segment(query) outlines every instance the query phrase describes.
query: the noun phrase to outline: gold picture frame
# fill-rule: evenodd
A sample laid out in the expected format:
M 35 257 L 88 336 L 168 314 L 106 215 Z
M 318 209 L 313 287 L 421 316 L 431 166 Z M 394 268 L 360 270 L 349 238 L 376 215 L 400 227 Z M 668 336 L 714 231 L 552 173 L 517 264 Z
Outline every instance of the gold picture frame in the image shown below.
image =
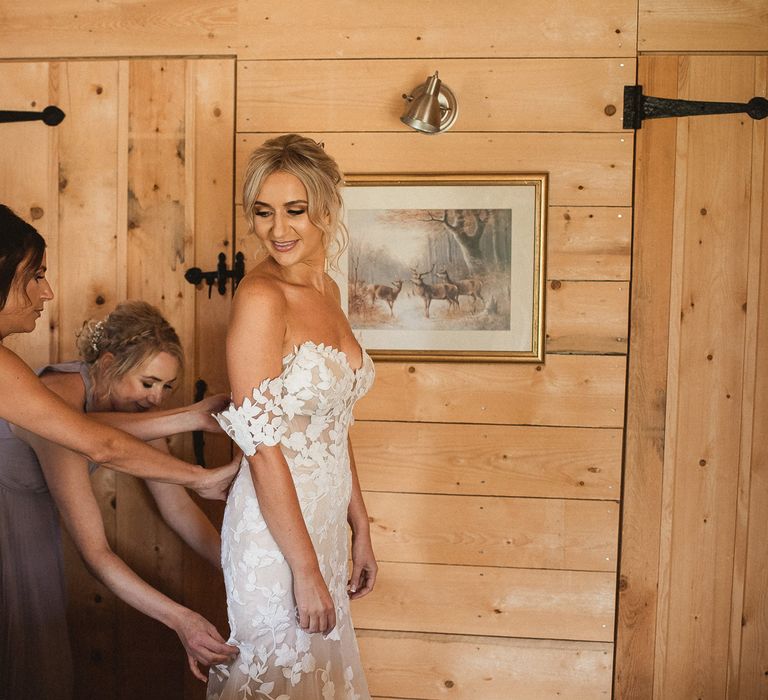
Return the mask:
M 342 303 L 357 338 L 375 359 L 410 361 L 543 362 L 544 326 L 545 249 L 548 175 L 507 173 L 457 175 L 424 174 L 406 175 L 356 174 L 346 176 L 344 220 L 349 233 L 349 245 L 339 261 L 340 273 L 336 275 L 342 294 Z

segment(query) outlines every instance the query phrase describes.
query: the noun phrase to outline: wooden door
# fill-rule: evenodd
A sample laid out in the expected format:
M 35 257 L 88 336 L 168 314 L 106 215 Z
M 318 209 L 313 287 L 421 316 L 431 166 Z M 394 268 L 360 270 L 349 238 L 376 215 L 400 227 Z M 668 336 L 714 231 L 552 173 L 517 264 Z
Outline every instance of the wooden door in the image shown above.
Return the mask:
M 646 121 L 637 138 L 637 174 L 623 524 L 615 692 L 617 698 L 755 698 L 767 696 L 768 622 L 765 611 L 765 569 L 768 552 L 764 531 L 768 505 L 766 497 L 764 429 L 768 408 L 766 385 L 768 263 L 765 171 L 768 160 L 765 122 L 754 122 L 744 114 Z M 684 56 L 641 57 L 639 81 L 650 95 L 700 100 L 744 102 L 767 91 L 768 59 L 764 56 Z
M 12 345 L 31 366 L 74 357 L 74 334 L 86 318 L 102 317 L 122 298 L 141 298 L 157 306 L 177 329 L 186 350 L 187 365 L 175 403 L 191 403 L 196 379 L 204 379 L 211 392 L 227 391 L 223 344 L 230 296 L 196 291 L 183 277 L 192 265 L 214 270 L 219 252 L 233 251 L 234 59 L 150 59 L 0 64 L 5 109 L 38 109 L 57 103 L 68 115 L 54 130 L 39 123 L 0 125 L 0 200 L 34 223 L 47 239 L 50 275 L 57 296 L 34 334 L 14 339 Z M 204 696 L 204 687 L 187 672 L 183 650 L 175 634 L 117 600 L 85 571 L 76 552 L 68 545 L 66 558 L 77 689 L 80 698 L 191 698 Z M 221 575 L 190 551 L 162 522 L 142 483 L 103 469 L 93 478 L 113 550 L 155 587 L 211 619 L 227 635 Z M 229 440 L 206 438 L 208 464 L 220 464 L 229 457 Z M 192 460 L 190 436 L 172 439 L 173 452 Z M 203 503 L 204 508 L 218 525 L 222 504 Z

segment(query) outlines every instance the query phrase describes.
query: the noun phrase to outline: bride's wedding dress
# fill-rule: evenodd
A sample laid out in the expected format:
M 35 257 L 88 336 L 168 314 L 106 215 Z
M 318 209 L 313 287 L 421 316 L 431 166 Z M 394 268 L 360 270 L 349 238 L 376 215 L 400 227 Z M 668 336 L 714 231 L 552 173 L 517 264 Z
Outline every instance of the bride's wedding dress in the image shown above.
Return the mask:
M 229 493 L 222 529 L 222 559 L 231 632 L 228 642 L 240 648 L 239 656 L 230 664 L 213 667 L 209 672 L 208 700 L 342 700 L 368 700 L 369 694 L 350 617 L 347 589 L 349 554 L 347 512 L 351 491 L 351 477 L 347 439 L 354 403 L 370 389 L 374 377 L 373 362 L 364 351 L 361 368 L 353 371 L 345 354 L 331 347 L 305 342 L 284 358 L 281 376 L 264 381 L 239 408 L 231 407 L 217 416 L 221 425 L 247 455 L 253 455 L 259 444 L 280 445 L 291 471 L 301 508 L 326 583 L 336 606 L 337 625 L 328 636 L 307 633 L 298 626 L 290 568 L 269 531 L 256 498 L 247 461 L 243 465 Z

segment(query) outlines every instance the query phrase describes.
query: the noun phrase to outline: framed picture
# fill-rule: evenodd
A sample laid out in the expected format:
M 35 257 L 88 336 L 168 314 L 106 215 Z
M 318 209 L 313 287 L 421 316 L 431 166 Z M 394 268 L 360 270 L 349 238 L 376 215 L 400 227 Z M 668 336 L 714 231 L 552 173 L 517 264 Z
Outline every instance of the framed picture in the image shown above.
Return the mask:
M 547 174 L 495 174 L 491 175 L 349 175 L 344 193 L 345 219 L 350 241 L 340 261 L 342 300 L 353 330 L 361 343 L 376 359 L 462 361 L 543 361 L 544 260 Z

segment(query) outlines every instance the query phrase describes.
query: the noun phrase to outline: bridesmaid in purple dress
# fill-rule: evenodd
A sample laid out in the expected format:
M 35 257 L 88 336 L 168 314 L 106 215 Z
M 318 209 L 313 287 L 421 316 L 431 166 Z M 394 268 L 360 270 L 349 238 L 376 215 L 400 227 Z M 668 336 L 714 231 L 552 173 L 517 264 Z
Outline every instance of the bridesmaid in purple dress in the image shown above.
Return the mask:
M 37 457 L 44 463 L 58 500 L 66 506 L 65 520 L 84 556 L 101 554 L 87 562 L 106 583 L 130 604 L 175 628 L 185 646 L 193 672 L 202 678 L 196 663 L 210 664 L 230 659 L 233 651 L 207 621 L 152 589 L 103 547 L 103 526 L 83 485 L 88 485 L 84 458 L 146 478 L 191 486 L 207 497 L 221 497 L 236 467 L 232 465 L 209 471 L 182 462 L 109 425 L 122 425 L 144 439 L 207 426 L 211 401 L 187 411 L 169 411 L 151 415 L 138 409 L 157 405 L 179 368 L 180 353 L 154 352 L 141 367 L 123 366 L 124 373 L 115 372 L 115 356 L 90 333 L 88 343 L 94 346 L 94 363 L 60 365 L 43 369 L 43 382 L 1 343 L 11 333 L 32 331 L 45 303 L 54 296 L 45 277 L 45 243 L 36 231 L 0 204 L 0 434 L 0 699 L 67 698 L 71 692 L 70 660 L 64 611 L 63 577 L 59 544 L 58 515 Z M 186 533 L 208 559 L 217 560 L 218 537 L 192 512 Z M 166 484 L 153 486 L 169 512 L 191 504 L 185 493 Z M 136 410 L 138 415 L 106 416 L 100 425 L 83 416 L 89 402 L 97 401 L 102 410 Z M 138 371 L 141 378 L 146 371 L 159 381 L 142 391 L 116 391 Z M 92 372 L 97 359 L 109 356 L 112 372 Z M 93 378 L 102 377 L 106 395 L 94 390 Z M 135 400 L 131 405 L 113 403 L 112 395 Z M 34 444 L 38 455 L 19 436 Z M 47 439 L 69 448 L 61 450 Z

